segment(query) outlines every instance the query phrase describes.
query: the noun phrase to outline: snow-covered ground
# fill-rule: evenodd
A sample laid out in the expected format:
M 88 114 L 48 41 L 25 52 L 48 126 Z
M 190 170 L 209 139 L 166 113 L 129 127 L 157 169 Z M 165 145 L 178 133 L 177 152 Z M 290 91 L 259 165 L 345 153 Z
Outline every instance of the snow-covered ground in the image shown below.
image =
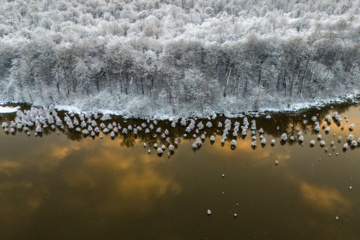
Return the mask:
M 14 107 L 4 106 L 0 106 L 0 113 L 9 113 L 18 112 L 16 111 L 20 108 L 18 107 Z

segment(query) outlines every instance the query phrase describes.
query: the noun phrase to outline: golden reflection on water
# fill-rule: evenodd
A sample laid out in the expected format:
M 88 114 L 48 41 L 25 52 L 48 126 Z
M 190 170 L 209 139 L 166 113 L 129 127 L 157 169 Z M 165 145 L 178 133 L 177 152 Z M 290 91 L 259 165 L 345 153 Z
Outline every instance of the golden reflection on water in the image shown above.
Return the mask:
M 274 160 L 278 160 L 281 166 L 285 168 L 287 179 L 297 185 L 301 193 L 301 195 L 307 204 L 317 210 L 320 210 L 326 212 L 331 212 L 334 214 L 341 209 L 344 211 L 348 211 L 351 206 L 350 202 L 337 190 L 328 186 L 316 186 L 306 182 L 298 176 L 294 177 L 296 170 L 286 165 L 288 160 L 289 161 L 294 153 L 288 148 L 286 148 L 281 151 L 274 151 L 273 147 L 266 145 L 260 153 L 253 154 L 251 158 L 252 162 L 252 166 L 260 166 L 269 164 L 269 159 L 273 164 Z M 251 141 L 248 136 L 247 138 L 237 141 L 236 150 L 240 150 L 243 156 L 251 155 L 255 150 L 251 146 Z M 218 151 L 222 150 L 222 155 L 227 156 L 223 159 L 232 159 L 230 156 L 235 153 L 228 147 L 223 147 L 218 144 L 213 144 Z M 269 135 L 264 137 L 270 137 Z M 227 145 L 231 145 L 228 142 Z
M 260 152 L 256 152 L 256 149 L 251 148 L 251 140 L 248 136 L 244 139 L 237 140 L 236 151 L 240 151 L 242 156 L 251 156 L 251 166 L 256 167 L 267 165 L 269 165 L 269 161 L 272 163 L 277 160 L 286 173 L 285 174 L 287 181 L 291 181 L 298 186 L 301 196 L 307 204 L 317 210 L 320 210 L 326 212 L 331 212 L 334 214 L 341 209 L 344 211 L 348 211 L 351 206 L 350 202 L 337 190 L 328 186 L 316 186 L 306 182 L 299 176 L 295 177 L 296 170 L 288 166 L 287 163 L 292 157 L 293 151 L 289 148 L 285 148 L 280 151 L 278 151 L 268 144 L 262 148 Z M 224 155 L 224 159 L 232 159 L 231 156 L 235 152 L 229 148 L 230 143 L 227 141 L 227 148 L 218 144 L 214 144 L 215 149 L 222 151 L 222 155 Z M 270 138 L 272 136 L 265 136 L 266 138 Z
M 351 113 L 347 112 L 343 113 L 339 113 L 342 119 L 342 120 L 338 125 L 337 123 L 333 121 L 329 124 L 324 120 L 320 121 L 319 122 L 322 127 L 324 123 L 326 123 L 326 127 L 329 126 L 330 128 L 330 135 L 334 134 L 334 133 L 338 136 L 342 136 L 346 134 L 353 134 L 359 132 L 360 127 L 359 122 L 360 124 L 360 112 L 358 107 L 356 108 L 352 108 L 352 109 Z M 332 117 L 334 112 L 336 112 L 336 110 L 330 110 L 328 114 Z M 354 123 L 354 131 L 349 131 L 350 125 Z M 356 136 L 360 138 L 360 135 Z M 347 119 L 344 118 L 347 117 Z
M 349 201 L 344 198 L 339 191 L 333 188 L 326 186 L 319 187 L 311 185 L 305 182 L 300 182 L 300 189 L 303 197 L 309 205 L 314 207 L 323 211 L 329 212 L 329 211 L 335 214 L 339 209 L 346 210 L 350 207 Z
M 227 160 L 234 160 L 233 156 L 237 154 L 239 158 L 246 158 L 251 159 L 252 166 L 257 166 L 267 164 L 270 162 L 273 163 L 277 160 L 282 164 L 291 158 L 290 154 L 289 149 L 282 149 L 282 151 L 275 151 L 280 143 L 279 139 L 276 139 L 276 143 L 274 147 L 270 143 L 271 139 L 274 139 L 271 136 L 264 134 L 264 136 L 267 140 L 267 144 L 261 145 L 257 134 L 257 145 L 254 149 L 251 144 L 252 142 L 251 136 L 247 136 L 243 139 L 238 137 L 235 149 L 231 149 L 231 144 L 228 140 L 224 145 L 220 144 L 220 138 L 216 138 L 215 143 L 208 147 L 214 148 L 214 151 L 221 153 L 222 159 L 226 161 Z
M 21 165 L 19 163 L 7 160 L 1 160 L 0 165 L 0 173 L 3 173 L 9 176 L 13 174 L 14 172 L 19 170 L 21 167 Z
M 166 161 L 166 157 L 159 158 L 155 153 L 150 155 L 141 147 L 135 147 L 137 154 L 134 154 L 133 149 L 120 146 L 119 140 L 111 140 L 108 136 L 101 140 L 92 140 L 88 138 L 78 142 L 69 141 L 62 135 L 58 136 L 52 135 L 38 140 L 37 144 L 27 145 L 11 161 L 0 157 L 0 231 L 5 233 L 10 231 L 22 233 L 31 223 L 41 209 L 47 209 L 49 204 L 54 204 L 61 208 L 68 209 L 75 212 L 80 212 L 85 215 L 89 212 L 95 211 L 103 214 L 116 216 L 128 213 L 148 213 L 154 211 L 151 207 L 158 199 L 166 195 L 177 195 L 181 193 L 181 186 L 173 178 L 171 174 L 163 174 L 157 170 L 156 164 Z M 17 136 L 18 140 L 31 141 L 28 137 Z
M 81 166 L 69 171 L 65 177 L 65 181 L 70 188 L 77 189 L 86 188 L 95 193 L 101 192 L 105 184 L 106 188 L 110 187 L 111 196 L 104 196 L 96 200 L 96 206 L 99 210 L 114 214 L 120 213 L 123 211 L 145 211 L 154 200 L 160 198 L 166 194 L 180 194 L 182 188 L 169 176 L 163 176 L 151 165 L 159 161 L 163 161 L 167 158 L 160 158 L 153 154 L 149 156 L 147 153 L 134 154 L 130 153 L 133 149 L 120 148 L 118 141 L 111 140 L 110 138 L 105 138 L 99 142 L 100 145 L 96 151 L 89 155 L 88 158 L 81 162 Z M 142 148 L 137 147 L 137 152 Z M 96 172 L 101 172 L 101 176 Z M 77 202 L 82 205 L 82 201 Z
M 358 155 L 358 149 L 341 152 L 339 158 L 330 157 L 317 145 L 313 148 L 309 148 L 309 140 L 317 138 L 307 126 L 304 147 L 297 143 L 281 145 L 279 138 L 264 133 L 268 143 L 262 147 L 257 133 L 257 148 L 252 148 L 250 134 L 244 139 L 238 137 L 236 147 L 233 151 L 229 140 L 222 146 L 219 135 L 212 145 L 207 137 L 199 150 L 193 151 L 190 145 L 195 139 L 182 139 L 181 143 L 173 156 L 168 157 L 166 150 L 161 158 L 153 147 L 143 148 L 143 139 L 128 137 L 116 137 L 113 141 L 108 135 L 101 139 L 84 138 L 80 141 L 69 141 L 64 134 L 58 135 L 54 133 L 40 138 L 20 136 L 0 136 L 0 144 L 4 147 L 0 159 L 0 232 L 10 239 L 22 239 L 21 234 L 31 232 L 37 227 L 53 221 L 55 225 L 59 225 L 59 232 L 66 232 L 67 221 L 74 219 L 78 231 L 85 232 L 92 228 L 99 231 L 97 237 L 101 236 L 108 229 L 101 224 L 105 222 L 115 229 L 111 223 L 122 226 L 120 233 L 129 228 L 128 237 L 137 232 L 136 224 L 150 232 L 154 232 L 152 222 L 158 222 L 158 230 L 152 239 L 159 239 L 164 236 L 170 236 L 174 239 L 202 238 L 205 231 L 215 233 L 222 232 L 225 239 L 242 236 L 252 238 L 254 232 L 261 235 L 262 229 L 282 229 L 285 237 L 277 239 L 297 239 L 286 228 L 298 230 L 299 225 L 313 231 L 306 235 L 308 239 L 316 239 L 323 235 L 329 237 L 328 233 L 338 235 L 339 226 L 334 221 L 335 215 L 341 215 L 342 222 L 348 224 L 339 232 L 348 233 L 349 239 L 359 237 L 360 233 L 353 229 L 355 216 L 360 213 L 358 196 L 360 187 L 355 184 L 360 178 L 356 170 L 360 168 L 355 159 Z M 344 135 L 349 133 L 348 126 L 343 131 L 332 122 L 330 134 L 325 136 L 323 128 L 324 139 L 328 142 L 333 139 L 332 134 Z M 348 187 L 348 178 L 352 170 L 354 190 L 347 192 L 339 187 Z M 357 112 L 351 115 L 346 126 L 360 121 L 360 116 Z M 292 123 L 289 131 L 295 134 L 303 127 L 297 123 Z M 209 217 L 205 214 L 206 208 L 214 208 L 214 215 Z M 278 226 L 269 217 L 283 211 L 277 218 Z M 351 133 L 358 137 L 360 125 L 355 125 L 355 130 Z M 273 138 L 277 140 L 275 146 L 271 146 L 270 142 Z M 274 234 L 262 239 L 273 239 L 278 235 Z M 236 219 L 232 218 L 235 210 L 240 216 Z M 334 171 L 338 173 L 336 180 L 332 178 Z M 165 232 L 163 225 L 174 232 Z M 189 230 L 190 225 L 197 225 L 196 229 Z M 274 165 L 275 160 L 279 160 L 279 166 Z M 92 221 L 81 223 L 85 219 L 92 219 Z M 225 179 L 220 177 L 222 173 L 226 173 Z M 29 237 L 28 239 L 47 239 L 43 238 Z M 148 219 L 142 223 L 142 217 Z M 292 222 L 295 217 L 300 220 Z M 237 201 L 241 205 L 236 208 Z M 330 230 L 323 226 L 331 226 Z M 151 148 L 151 154 L 146 153 Z M 236 231 L 242 227 L 242 231 Z
M 66 157 L 74 151 L 76 151 L 80 150 L 80 146 L 78 146 L 81 144 L 72 144 L 68 146 L 57 146 L 53 145 L 48 147 L 51 154 L 53 158 L 60 159 L 60 160 L 65 158 Z M 85 147 L 83 146 L 81 146 L 81 147 Z

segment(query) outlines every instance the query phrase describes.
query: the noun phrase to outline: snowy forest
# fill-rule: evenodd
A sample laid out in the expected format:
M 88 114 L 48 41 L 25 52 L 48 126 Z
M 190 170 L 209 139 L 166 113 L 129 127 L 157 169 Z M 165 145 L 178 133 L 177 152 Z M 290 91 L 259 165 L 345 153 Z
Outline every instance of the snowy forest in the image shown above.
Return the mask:
M 237 113 L 253 110 L 290 108 L 294 104 L 332 99 L 358 93 L 360 86 L 360 0 L 133 0 L 4 0 L 0 6 L 0 101 L 28 102 L 37 105 L 70 105 L 86 111 L 112 110 L 127 116 L 139 117 L 150 116 L 205 116 L 215 113 Z

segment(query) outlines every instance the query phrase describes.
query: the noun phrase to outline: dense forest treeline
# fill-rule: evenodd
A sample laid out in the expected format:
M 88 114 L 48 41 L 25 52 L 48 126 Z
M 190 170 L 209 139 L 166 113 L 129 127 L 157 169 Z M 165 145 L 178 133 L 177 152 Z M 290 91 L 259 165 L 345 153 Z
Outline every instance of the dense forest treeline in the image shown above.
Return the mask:
M 36 1 L 24 0 L 8 1 L 0 6 L 0 99 L 7 100 L 29 102 L 40 105 L 52 103 L 60 105 L 74 105 L 84 110 L 111 109 L 130 116 L 202 116 L 216 112 L 234 113 L 265 108 L 284 108 L 296 103 L 310 102 L 357 93 L 360 83 L 360 1 L 329 0 L 322 2 L 308 0 L 272 1 L 222 0 L 173 0 L 132 1 L 118 0 L 42 0 Z

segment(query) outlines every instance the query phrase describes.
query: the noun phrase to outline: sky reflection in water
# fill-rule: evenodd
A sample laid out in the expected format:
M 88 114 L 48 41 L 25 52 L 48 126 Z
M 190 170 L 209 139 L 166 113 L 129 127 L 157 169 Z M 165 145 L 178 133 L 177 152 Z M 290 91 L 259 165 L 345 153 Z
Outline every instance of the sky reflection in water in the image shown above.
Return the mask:
M 174 155 L 158 157 L 153 147 L 143 148 L 143 139 L 129 139 L 131 147 L 125 147 L 121 135 L 113 140 L 108 136 L 94 139 L 86 138 L 75 141 L 70 140 L 62 132 L 58 135 L 54 132 L 42 137 L 28 137 L 21 133 L 6 135 L 0 132 L 0 231 L 4 239 L 204 239 L 345 239 L 358 239 L 360 235 L 359 225 L 360 205 L 360 168 L 358 148 L 341 151 L 350 123 L 356 124 L 353 133 L 356 138 L 360 137 L 360 111 L 357 105 L 338 113 L 350 116 L 343 130 L 332 122 L 330 126 L 330 134 L 320 131 L 327 145 L 321 149 L 311 126 L 304 128 L 295 118 L 303 118 L 302 114 L 294 115 L 294 121 L 288 119 L 286 127 L 281 124 L 285 115 L 274 116 L 270 125 L 264 120 L 257 120 L 257 128 L 263 127 L 268 144 L 263 147 L 251 148 L 250 134 L 244 139 L 238 138 L 235 150 L 231 150 L 229 141 L 223 147 L 220 142 L 221 130 L 212 145 L 207 137 L 199 150 L 193 151 L 191 145 L 194 139 L 182 139 Z M 296 133 L 300 128 L 304 132 L 305 140 L 303 146 L 297 142 L 281 145 L 279 137 L 283 131 Z M 316 140 L 316 146 L 312 148 L 308 144 L 312 139 Z M 207 208 L 214 213 L 210 216 L 205 215 Z M 269 144 L 273 137 L 276 141 L 275 147 Z M 339 134 L 344 137 L 341 143 L 337 142 Z M 335 149 L 331 148 L 330 141 L 335 141 Z M 337 107 L 328 110 L 331 115 Z M 280 161 L 278 166 L 274 165 L 275 160 Z M 152 153 L 147 155 L 147 149 L 151 149 Z M 307 119 L 311 119 L 311 114 L 307 113 Z M 235 212 L 239 217 L 233 218 Z

